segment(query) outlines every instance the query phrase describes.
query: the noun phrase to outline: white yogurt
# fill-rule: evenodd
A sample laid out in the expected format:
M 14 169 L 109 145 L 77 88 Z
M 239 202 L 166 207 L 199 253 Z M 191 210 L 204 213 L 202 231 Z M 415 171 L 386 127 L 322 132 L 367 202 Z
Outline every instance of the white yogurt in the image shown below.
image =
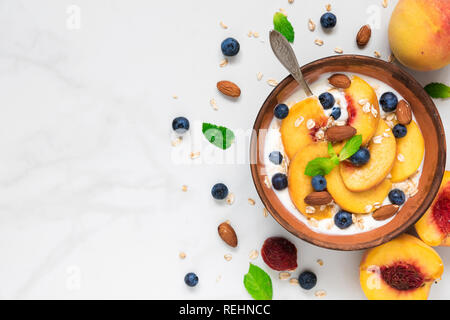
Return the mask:
M 340 210 L 339 206 L 335 205 L 332 218 L 320 220 L 310 219 L 303 215 L 294 205 L 290 198 L 288 188 L 281 191 L 273 190 L 280 201 L 289 212 L 315 232 L 328 234 L 347 235 L 360 233 L 369 231 L 382 226 L 390 222 L 394 217 L 381 221 L 373 220 L 372 213 L 363 215 L 353 215 L 355 219 L 358 223 L 354 223 L 346 229 L 339 229 L 334 223 L 334 214 Z M 280 127 L 281 121 L 274 117 L 271 123 L 265 139 L 264 154 L 264 158 L 266 173 L 270 181 L 274 174 L 281 172 L 286 173 L 288 165 L 286 156 L 281 138 Z M 334 96 L 336 103 L 334 107 L 341 107 L 341 117 L 336 121 L 341 121 L 345 122 L 348 118 L 347 108 L 347 104 L 343 90 L 332 87 L 327 80 L 332 74 L 324 74 L 316 81 L 310 85 L 311 91 L 318 95 L 328 91 Z M 423 167 L 423 161 L 417 173 L 412 177 L 402 182 L 393 184 L 392 189 L 398 188 L 404 191 L 407 199 L 415 194 Z M 349 76 L 356 75 L 362 78 L 374 88 L 378 98 L 385 92 L 390 91 L 397 95 L 399 101 L 404 98 L 397 91 L 379 80 L 363 75 L 351 73 L 343 73 Z M 299 89 L 284 101 L 290 108 L 298 102 L 306 98 L 304 91 Z M 273 151 L 280 151 L 283 155 L 283 163 L 280 165 L 276 165 L 269 160 L 269 154 Z M 388 115 L 384 112 L 380 105 L 380 114 L 382 118 Z M 332 108 L 324 111 L 327 116 L 331 116 Z M 387 197 L 381 205 L 391 204 Z

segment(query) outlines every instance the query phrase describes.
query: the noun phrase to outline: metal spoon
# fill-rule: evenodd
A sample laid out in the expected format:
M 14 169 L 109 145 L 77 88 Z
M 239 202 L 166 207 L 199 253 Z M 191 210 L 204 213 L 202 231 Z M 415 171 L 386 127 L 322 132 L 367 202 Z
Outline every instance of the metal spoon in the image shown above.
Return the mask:
M 294 52 L 290 44 L 284 36 L 276 30 L 272 30 L 270 33 L 270 43 L 273 51 L 275 55 L 281 63 L 290 73 L 303 89 L 308 97 L 314 95 L 305 80 L 302 73 L 296 57 Z

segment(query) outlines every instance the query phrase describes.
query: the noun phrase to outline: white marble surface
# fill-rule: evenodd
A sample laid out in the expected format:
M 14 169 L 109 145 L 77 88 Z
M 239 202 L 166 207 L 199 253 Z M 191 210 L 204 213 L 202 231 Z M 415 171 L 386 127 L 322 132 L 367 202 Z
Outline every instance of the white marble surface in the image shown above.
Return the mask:
M 242 284 L 242 276 L 247 272 L 249 251 L 259 248 L 267 236 L 281 235 L 291 239 L 299 250 L 299 269 L 312 268 L 319 277 L 317 289 L 325 289 L 329 299 L 364 298 L 358 282 L 358 265 L 362 252 L 343 253 L 318 248 L 292 237 L 270 217 L 263 217 L 247 164 L 198 164 L 201 160 L 178 163 L 180 156 L 171 145 L 171 120 L 182 114 L 191 120 L 194 135 L 193 150 L 201 137 L 196 125 L 206 120 L 238 130 L 250 129 L 262 103 L 272 88 L 265 83 L 268 78 L 281 79 L 287 75 L 272 55 L 267 40 L 273 13 L 285 7 L 296 30 L 295 50 L 303 63 L 333 54 L 333 47 L 341 46 L 345 52 L 372 55 L 373 50 L 380 50 L 385 60 L 389 52 L 386 33 L 389 16 L 395 1 L 391 1 L 387 9 L 381 8 L 381 0 L 330 1 L 339 21 L 332 34 L 323 34 L 319 27 L 313 34 L 306 27 L 311 16 L 317 23 L 327 1 L 297 0 L 291 5 L 285 0 L 192 0 L 188 1 L 88 0 L 6 0 L 0 2 L 0 147 L 0 298 L 171 298 L 182 299 L 215 298 L 249 298 Z M 270 272 L 274 280 L 274 299 L 315 299 L 314 294 L 276 279 L 276 272 Z M 354 34 L 375 12 L 380 24 L 367 48 L 361 51 L 354 45 Z M 234 36 L 241 41 L 241 52 L 227 67 L 220 68 L 220 42 L 227 36 Z M 432 288 L 431 299 L 450 298 L 450 249 L 438 248 L 447 267 L 442 282 Z M 235 250 L 228 249 L 217 236 L 217 225 L 228 218 L 235 227 L 241 245 Z M 210 196 L 210 186 L 219 181 L 225 182 L 237 198 L 232 206 L 217 204 Z M 244 93 L 236 103 L 217 94 L 215 82 L 224 79 L 236 81 Z M 450 82 L 448 67 L 440 71 L 414 74 L 423 85 L 433 81 Z M 448 101 L 436 101 L 446 129 L 450 131 L 450 106 Z M 183 285 L 183 277 L 187 271 L 196 271 L 201 283 L 192 290 Z M 211 98 L 217 99 L 219 110 L 215 112 L 208 103 Z M 260 39 L 246 37 L 249 30 L 260 32 Z M 321 48 L 312 43 L 318 36 L 326 42 Z M 77 8 L 81 10 L 81 25 L 77 30 Z M 218 25 L 221 19 L 230 27 L 225 31 Z M 191 149 L 188 139 L 178 150 Z M 255 207 L 247 203 L 247 197 L 257 199 Z M 180 251 L 187 252 L 185 261 L 177 258 Z M 265 74 L 261 83 L 256 80 L 256 72 Z M 227 253 L 234 255 L 228 263 L 222 256 Z M 259 256 L 255 263 L 267 269 Z M 180 192 L 183 184 L 188 185 L 188 193 Z M 323 259 L 324 267 L 316 264 L 317 258 Z

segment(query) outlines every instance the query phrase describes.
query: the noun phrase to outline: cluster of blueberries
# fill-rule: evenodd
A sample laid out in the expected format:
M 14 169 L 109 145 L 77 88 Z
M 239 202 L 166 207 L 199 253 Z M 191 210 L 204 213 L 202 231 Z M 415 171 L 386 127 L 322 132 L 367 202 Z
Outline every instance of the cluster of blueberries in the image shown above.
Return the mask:
M 335 97 L 327 91 L 319 96 L 319 100 L 325 111 L 333 107 L 331 115 L 336 121 L 341 115 L 341 111 L 339 107 L 334 107 L 335 103 Z M 397 109 L 398 100 L 395 94 L 391 92 L 385 92 L 381 97 L 379 101 L 382 108 L 385 112 L 393 112 Z M 367 148 L 362 147 L 348 159 L 355 166 L 361 166 L 367 163 L 370 159 L 370 153 Z M 347 229 L 353 222 L 351 213 L 341 210 L 335 215 L 334 219 L 335 225 L 341 229 Z M 285 173 L 276 173 L 272 178 L 272 186 L 279 191 L 288 187 L 288 179 Z M 404 192 L 398 189 L 392 189 L 388 196 L 391 203 L 397 205 L 402 205 L 405 201 L 405 196 Z M 311 183 L 314 190 L 318 192 L 325 190 L 327 185 L 326 179 L 321 175 L 317 175 L 312 178 Z M 274 109 L 274 116 L 281 120 L 286 118 L 289 113 L 289 107 L 285 104 L 278 104 Z M 280 165 L 283 160 L 283 156 L 281 152 L 277 151 L 272 151 L 269 155 L 269 160 L 276 165 Z M 397 124 L 392 130 L 395 137 L 400 138 L 404 137 L 407 132 L 407 128 L 403 125 Z

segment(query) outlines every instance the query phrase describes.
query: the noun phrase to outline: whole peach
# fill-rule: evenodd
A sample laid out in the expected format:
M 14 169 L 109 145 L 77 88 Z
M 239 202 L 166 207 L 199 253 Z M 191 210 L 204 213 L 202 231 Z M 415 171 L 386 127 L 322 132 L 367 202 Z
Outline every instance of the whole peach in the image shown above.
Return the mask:
M 446 66 L 450 63 L 450 0 L 399 0 L 399 1 L 392 14 L 389 26 L 389 40 L 392 52 L 400 63 L 406 66 L 416 70 L 426 71 L 439 69 Z

